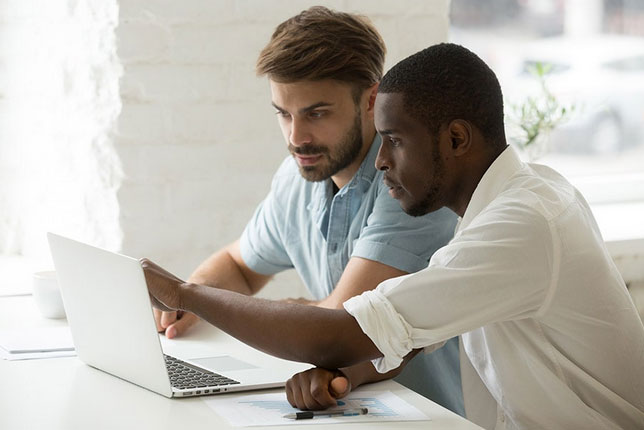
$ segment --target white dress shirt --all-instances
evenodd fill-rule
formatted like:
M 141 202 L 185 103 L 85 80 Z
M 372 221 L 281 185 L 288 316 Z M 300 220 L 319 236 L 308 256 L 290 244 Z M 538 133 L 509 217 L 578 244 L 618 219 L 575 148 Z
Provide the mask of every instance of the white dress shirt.
M 381 373 L 398 366 L 405 355 L 413 349 L 429 346 L 461 334 L 465 353 L 497 404 L 500 415 L 495 428 L 520 429 L 644 429 L 644 327 L 621 277 L 607 251 L 590 209 L 578 191 L 560 175 L 548 167 L 523 163 L 512 148 L 508 148 L 494 161 L 477 186 L 453 240 L 433 255 L 428 268 L 416 273 L 384 281 L 378 288 L 346 301 L 345 307 L 384 355 L 373 363 Z

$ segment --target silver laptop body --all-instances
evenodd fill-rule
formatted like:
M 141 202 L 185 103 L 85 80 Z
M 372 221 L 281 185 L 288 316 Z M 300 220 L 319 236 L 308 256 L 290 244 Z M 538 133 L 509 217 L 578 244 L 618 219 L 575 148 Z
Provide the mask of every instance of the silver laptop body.
M 95 247 L 48 232 L 48 239 L 62 294 L 64 305 L 78 357 L 86 364 L 167 397 L 180 397 L 213 394 L 284 386 L 285 381 L 295 373 L 311 366 L 278 359 L 252 349 L 253 354 L 244 353 L 243 358 L 236 357 L 234 352 L 217 350 L 215 356 L 180 360 L 164 354 L 156 327 L 143 271 L 138 260 Z M 180 374 L 169 373 L 169 367 L 179 368 Z M 224 364 L 224 370 L 219 371 L 217 366 Z M 214 349 L 218 345 L 208 345 Z M 167 366 L 166 361 L 173 362 Z

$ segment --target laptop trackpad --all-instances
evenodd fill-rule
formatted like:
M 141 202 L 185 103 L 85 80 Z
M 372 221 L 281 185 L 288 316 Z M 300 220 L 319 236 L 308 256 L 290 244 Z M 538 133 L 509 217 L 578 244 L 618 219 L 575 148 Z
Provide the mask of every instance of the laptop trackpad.
M 209 357 L 193 359 L 189 360 L 209 370 L 217 372 L 234 371 L 238 370 L 253 369 L 258 367 L 230 356 L 218 356 L 216 357 Z

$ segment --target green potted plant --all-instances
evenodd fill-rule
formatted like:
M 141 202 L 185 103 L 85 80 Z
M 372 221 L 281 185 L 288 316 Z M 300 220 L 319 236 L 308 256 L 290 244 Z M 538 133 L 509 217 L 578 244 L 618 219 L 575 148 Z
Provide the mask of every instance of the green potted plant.
M 547 87 L 546 82 L 547 75 L 551 72 L 552 66 L 544 63 L 536 63 L 528 70 L 538 83 L 538 92 L 534 95 L 527 96 L 521 104 L 509 103 L 508 125 L 510 142 L 519 148 L 526 156 L 529 161 L 533 161 L 545 154 L 548 150 L 548 136 L 551 131 L 568 119 L 575 109 L 575 105 L 562 105 Z

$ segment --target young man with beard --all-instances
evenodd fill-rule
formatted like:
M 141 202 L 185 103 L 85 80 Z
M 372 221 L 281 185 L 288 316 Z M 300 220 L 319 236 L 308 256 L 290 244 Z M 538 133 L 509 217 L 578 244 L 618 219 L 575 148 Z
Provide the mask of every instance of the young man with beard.
M 390 196 L 374 164 L 381 142 L 374 129 L 373 108 L 379 80 L 382 76 L 385 46 L 376 29 L 365 18 L 314 6 L 279 25 L 257 60 L 257 74 L 269 77 L 273 105 L 291 156 L 284 161 L 274 176 L 269 194 L 259 206 L 240 238 L 203 262 L 189 278 L 190 282 L 252 295 L 258 292 L 277 272 L 294 268 L 314 298 L 311 302 L 296 298 L 291 301 L 329 308 L 341 308 L 344 301 L 378 285 L 381 281 L 425 268 L 432 253 L 452 239 L 456 215 L 447 209 L 419 218 L 409 217 Z M 458 357 L 458 340 L 454 339 L 436 353 L 419 357 L 402 377 L 401 381 L 453 411 L 463 414 Z M 170 338 L 180 336 L 199 319 L 192 313 L 155 311 L 158 329 Z M 431 377 L 432 383 L 419 388 L 412 383 Z
M 352 387 L 367 381 L 361 370 L 373 368 L 369 360 L 383 373 L 403 364 L 419 348 L 435 345 L 461 333 L 466 356 L 484 384 L 492 407 L 488 416 L 467 414 L 468 418 L 490 429 L 637 429 L 644 425 L 644 327 L 619 273 L 607 251 L 587 202 L 567 180 L 548 167 L 522 162 L 505 140 L 502 95 L 496 76 L 478 56 L 458 45 L 442 44 L 428 48 L 400 62 L 383 77 L 375 104 L 375 125 L 383 140 L 376 162 L 392 195 L 408 213 L 421 214 L 448 207 L 462 217 L 453 240 L 434 254 L 427 269 L 390 280 L 345 302 L 344 309 L 324 309 L 262 300 L 183 282 L 147 260 L 141 261 L 154 305 L 163 308 L 190 310 L 244 342 L 284 358 L 316 364 L 321 367 L 296 375 L 287 385 L 288 401 L 301 408 L 318 409 L 332 405 Z

